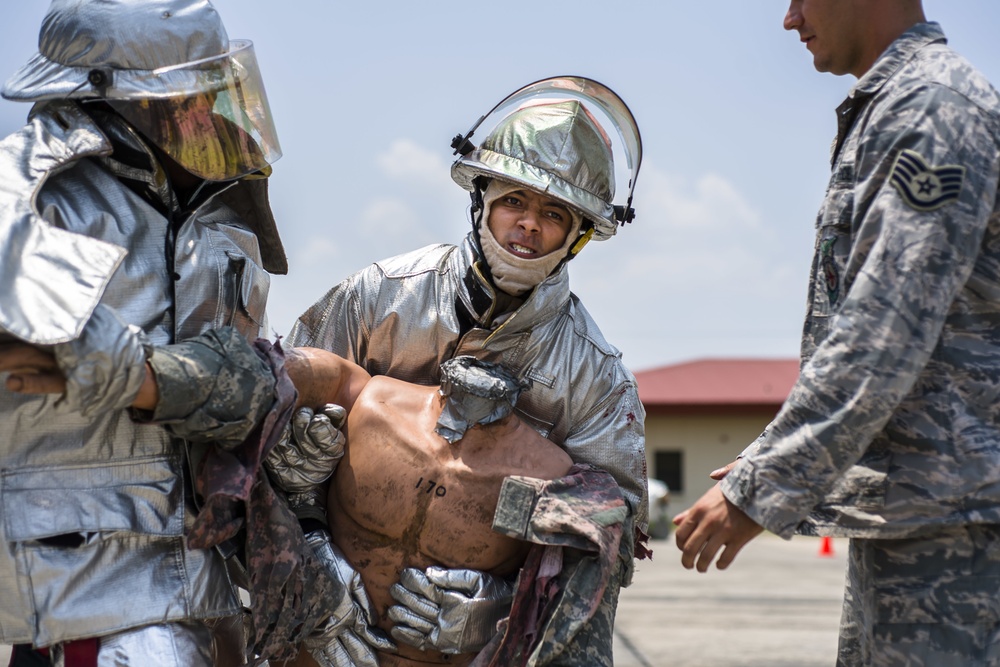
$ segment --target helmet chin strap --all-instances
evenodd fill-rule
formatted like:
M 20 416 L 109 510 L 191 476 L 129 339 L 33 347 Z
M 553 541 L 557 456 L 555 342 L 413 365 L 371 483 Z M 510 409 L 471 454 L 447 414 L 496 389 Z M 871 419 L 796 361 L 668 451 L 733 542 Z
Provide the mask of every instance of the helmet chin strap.
M 565 261 L 568 261 L 572 259 L 588 244 L 595 234 L 595 228 L 592 226 L 579 236 L 577 240 L 570 249 Z
M 495 285 L 491 269 L 485 258 L 480 233 L 480 224 L 485 213 L 485 204 L 483 195 L 489 180 L 481 177 L 474 180 L 473 189 L 470 193 L 471 202 L 470 209 L 470 218 L 472 226 L 476 252 L 480 258 L 481 272 L 491 285 Z

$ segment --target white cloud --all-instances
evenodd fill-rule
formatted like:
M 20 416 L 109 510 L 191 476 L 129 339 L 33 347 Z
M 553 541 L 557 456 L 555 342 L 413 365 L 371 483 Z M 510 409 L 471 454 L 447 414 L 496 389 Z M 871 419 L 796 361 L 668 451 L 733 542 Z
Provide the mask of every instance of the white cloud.
M 668 173 L 650 165 L 644 165 L 638 185 L 636 207 L 644 223 L 652 222 L 674 229 L 714 230 L 755 229 L 760 228 L 760 215 L 753 206 L 734 185 L 718 174 L 708 173 L 693 179 L 682 175 Z
M 367 203 L 363 209 L 362 218 L 366 237 L 381 242 L 383 251 L 375 256 L 384 257 L 386 248 L 401 252 L 434 242 L 458 242 L 464 232 L 465 209 L 468 203 L 468 195 L 450 178 L 450 160 L 440 151 L 428 149 L 409 139 L 396 139 L 382 152 L 375 157 L 376 166 L 386 176 L 388 195 Z
M 311 267 L 336 261 L 341 256 L 341 245 L 332 240 L 316 235 L 308 244 L 304 244 L 297 247 L 293 258 L 290 264 L 295 267 Z
M 409 234 L 420 226 L 420 220 L 418 215 L 411 206 L 397 199 L 379 199 L 368 203 L 362 212 L 360 221 L 363 233 L 367 236 L 376 238 L 388 235 L 396 236 Z
M 387 150 L 376 156 L 376 164 L 384 174 L 399 184 L 436 189 L 449 184 L 452 188 L 456 187 L 450 177 L 450 164 L 439 151 L 432 151 L 408 139 L 397 139 L 391 143 Z

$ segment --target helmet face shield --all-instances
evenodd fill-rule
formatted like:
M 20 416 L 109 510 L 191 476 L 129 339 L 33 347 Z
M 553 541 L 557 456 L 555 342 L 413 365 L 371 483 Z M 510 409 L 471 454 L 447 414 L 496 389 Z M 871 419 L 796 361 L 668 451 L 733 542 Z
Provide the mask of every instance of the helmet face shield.
M 255 55 L 251 42 L 234 40 L 228 53 L 212 58 L 146 72 L 129 71 L 127 88 L 113 80 L 109 82 L 104 99 L 138 131 L 189 172 L 209 181 L 232 180 L 263 169 L 280 157 L 281 152 Z M 111 76 L 121 78 L 116 70 Z

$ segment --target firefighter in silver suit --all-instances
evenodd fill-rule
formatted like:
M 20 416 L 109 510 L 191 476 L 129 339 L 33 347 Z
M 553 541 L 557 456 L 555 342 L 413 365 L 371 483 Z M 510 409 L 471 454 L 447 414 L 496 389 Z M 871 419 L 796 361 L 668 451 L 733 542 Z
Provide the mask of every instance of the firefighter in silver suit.
M 287 264 L 267 201 L 267 175 L 280 153 L 251 42 L 229 39 L 219 16 L 208 0 L 53 0 L 40 31 L 39 52 L 4 85 L 6 99 L 34 103 L 26 126 L 0 143 L 0 340 L 47 354 L 66 383 L 63 394 L 24 393 L 32 377 L 6 374 L 0 393 L 0 643 L 15 644 L 18 653 L 44 651 L 55 665 L 214 665 L 219 624 L 241 612 L 237 594 L 220 551 L 188 549 L 184 536 L 195 515 L 193 493 L 186 479 L 195 451 L 179 434 L 186 417 L 199 409 L 161 391 L 159 404 L 142 419 L 128 409 L 156 367 L 154 350 L 226 326 L 252 341 L 264 332 L 269 273 L 285 273 Z M 270 374 L 262 371 L 240 396 L 244 417 L 225 424 L 228 436 L 239 441 L 271 406 Z
M 604 115 L 621 140 L 634 183 L 641 157 L 641 140 L 633 117 L 619 97 L 601 84 L 581 77 L 562 77 L 533 83 L 508 97 L 486 116 L 505 114 L 478 148 L 469 139 L 479 124 L 452 144 L 460 155 L 452 168 L 453 179 L 472 194 L 472 230 L 460 245 L 436 244 L 376 263 L 342 281 L 299 318 L 289 337 L 292 344 L 328 349 L 364 367 L 370 373 L 422 384 L 438 384 L 441 362 L 464 354 L 501 364 L 532 383 L 515 408 L 522 420 L 565 449 L 576 462 L 593 464 L 611 473 L 620 486 L 630 510 L 619 559 L 603 599 L 593 601 L 599 611 L 584 620 L 575 636 L 549 664 L 611 665 L 612 623 L 620 585 L 629 583 L 634 555 L 633 531 L 647 530 L 647 499 L 644 448 L 644 414 L 634 378 L 569 286 L 568 262 L 591 240 L 609 239 L 631 215 L 630 205 L 614 207 L 614 145 L 596 115 Z M 450 594 L 448 588 L 468 590 L 467 582 L 489 578 L 485 573 L 453 569 L 448 576 L 434 576 L 433 590 L 410 590 L 395 598 L 402 603 L 390 610 L 396 640 L 449 653 L 479 651 L 496 633 L 496 623 L 479 623 L 468 616 L 503 617 L 511 599 L 501 581 L 475 587 L 483 594 Z M 558 626 L 581 618 L 567 601 L 548 620 Z M 437 614 L 421 615 L 420 609 L 439 609 Z M 467 632 L 473 626 L 484 631 L 475 637 Z

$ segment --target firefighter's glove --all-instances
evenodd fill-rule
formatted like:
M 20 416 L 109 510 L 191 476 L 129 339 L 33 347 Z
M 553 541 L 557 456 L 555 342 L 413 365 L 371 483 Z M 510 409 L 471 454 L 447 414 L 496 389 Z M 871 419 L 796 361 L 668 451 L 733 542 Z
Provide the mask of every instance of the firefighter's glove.
M 342 430 L 347 414 L 342 406 L 327 403 L 319 413 L 305 406 L 297 410 L 279 440 L 267 455 L 265 465 L 277 486 L 289 493 L 301 493 L 309 491 L 326 481 L 332 474 L 343 455 L 346 441 Z
M 307 533 L 306 538 L 319 562 L 323 565 L 334 584 L 334 594 L 329 603 L 331 615 L 324 625 L 320 626 L 303 643 L 313 658 L 323 667 L 378 667 L 376 651 L 396 653 L 396 646 L 381 630 L 374 626 L 376 615 L 358 572 L 351 566 L 342 553 L 332 542 L 326 530 L 315 530 Z
M 126 408 L 134 401 L 145 378 L 147 353 L 151 350 L 148 340 L 140 328 L 125 323 L 112 308 L 99 304 L 84 327 L 79 337 L 71 341 L 54 345 L 52 350 L 56 363 L 66 379 L 66 391 L 61 401 L 65 407 L 84 416 L 94 416 L 108 411 Z
M 395 624 L 391 631 L 392 638 L 422 650 L 433 649 L 449 654 L 479 652 L 496 633 L 498 622 L 509 615 L 513 599 L 514 583 L 481 571 L 465 569 L 449 569 L 433 566 L 423 571 L 411 568 L 404 569 L 399 582 L 391 587 L 390 593 L 399 604 L 389 608 L 388 616 Z

